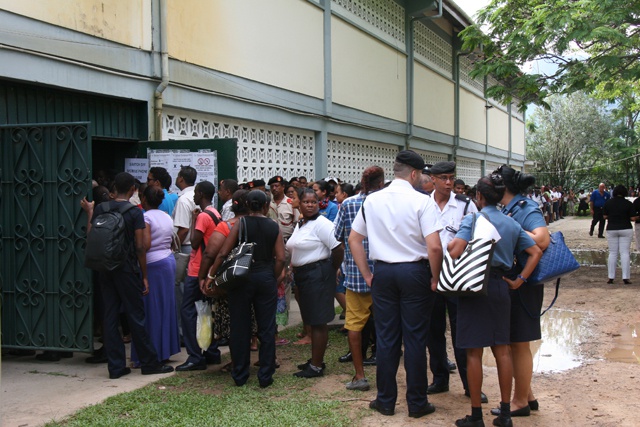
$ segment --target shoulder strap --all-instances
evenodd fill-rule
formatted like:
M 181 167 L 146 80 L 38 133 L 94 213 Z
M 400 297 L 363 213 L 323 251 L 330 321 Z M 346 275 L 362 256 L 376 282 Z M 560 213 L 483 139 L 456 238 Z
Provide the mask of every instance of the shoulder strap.
M 511 214 L 513 210 L 516 206 L 520 208 L 522 208 L 526 203 L 526 199 L 524 199 L 517 202 L 510 208 L 506 214 L 507 215 Z
M 122 206 L 119 209 L 120 214 L 122 215 L 126 212 L 132 208 L 136 207 L 136 206 L 130 203 L 127 204 Z
M 212 211 L 208 210 L 205 208 L 202 213 L 205 213 L 211 217 L 215 225 L 217 225 L 220 223 L 221 219 L 216 216 Z
M 243 216 L 240 221 L 238 241 L 241 242 L 247 242 L 246 223 L 245 217 Z
M 458 201 L 459 200 L 466 202 L 465 207 L 463 212 L 463 216 L 465 216 L 467 214 L 469 205 L 471 200 L 471 198 L 465 195 L 460 194 L 456 194 L 455 197 Z

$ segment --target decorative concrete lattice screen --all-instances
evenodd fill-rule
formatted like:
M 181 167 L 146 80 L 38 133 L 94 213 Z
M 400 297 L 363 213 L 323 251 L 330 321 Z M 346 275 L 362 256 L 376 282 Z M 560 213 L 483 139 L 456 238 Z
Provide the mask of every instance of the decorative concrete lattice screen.
M 237 169 L 238 181 L 243 182 L 260 178 L 267 180 L 272 176 L 280 175 L 287 179 L 296 176 L 314 177 L 314 155 L 315 141 L 314 134 L 297 129 L 291 129 L 246 122 L 241 123 L 228 119 L 190 113 L 188 117 L 183 113 L 176 113 L 166 112 L 163 118 L 163 139 L 181 140 L 219 138 L 238 138 L 237 157 L 238 164 Z
M 489 174 L 503 165 L 505 163 L 501 163 L 491 162 L 487 161 L 485 165 L 485 175 Z
M 439 69 L 450 77 L 452 73 L 452 48 L 450 44 L 439 36 L 432 30 L 423 24 L 419 22 L 415 24 L 414 33 L 414 40 L 416 57 L 423 60 L 429 65 Z
M 472 79 L 469 74 L 473 69 L 473 64 L 466 56 L 460 56 L 460 77 L 461 81 L 465 83 L 472 88 L 477 90 L 481 94 L 484 96 L 484 86 L 483 82 L 476 79 Z
M 367 167 L 375 165 L 382 167 L 385 173 L 385 179 L 393 179 L 393 166 L 395 158 L 399 150 L 397 146 L 393 145 L 372 142 L 368 141 L 330 137 L 328 143 L 328 170 L 329 176 L 334 176 L 349 183 L 355 184 L 361 181 L 362 173 Z
M 339 5 L 352 15 L 402 43 L 405 43 L 405 15 L 404 8 L 394 1 L 388 0 L 332 0 L 334 4 Z
M 458 157 L 456 160 L 456 177 L 463 180 L 467 184 L 473 187 L 477 182 L 481 176 L 481 161 Z
M 414 151 L 422 157 L 427 164 L 434 164 L 441 161 L 447 161 L 448 157 L 446 154 L 438 153 L 412 148 L 410 149 Z

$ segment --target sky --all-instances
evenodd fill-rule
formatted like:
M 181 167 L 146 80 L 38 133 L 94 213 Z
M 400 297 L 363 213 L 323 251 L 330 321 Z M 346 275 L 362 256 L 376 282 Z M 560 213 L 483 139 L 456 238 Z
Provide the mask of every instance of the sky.
M 475 13 L 480 9 L 488 4 L 491 0 L 452 0 L 461 8 L 471 17 L 475 19 Z

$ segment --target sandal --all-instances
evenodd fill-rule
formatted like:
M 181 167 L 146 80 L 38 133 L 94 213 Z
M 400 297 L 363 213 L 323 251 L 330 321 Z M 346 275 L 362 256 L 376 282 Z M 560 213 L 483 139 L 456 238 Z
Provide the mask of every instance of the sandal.
M 291 342 L 290 341 L 284 338 L 279 338 L 281 339 L 276 339 L 275 344 L 276 346 L 280 346 L 287 345 Z

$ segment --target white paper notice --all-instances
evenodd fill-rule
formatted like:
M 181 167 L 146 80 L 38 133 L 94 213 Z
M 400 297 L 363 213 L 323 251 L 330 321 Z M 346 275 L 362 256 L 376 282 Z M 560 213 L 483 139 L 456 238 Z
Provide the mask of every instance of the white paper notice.
M 141 182 L 146 182 L 148 174 L 149 166 L 149 160 L 146 158 L 125 158 L 125 163 L 124 170 L 132 175 Z

